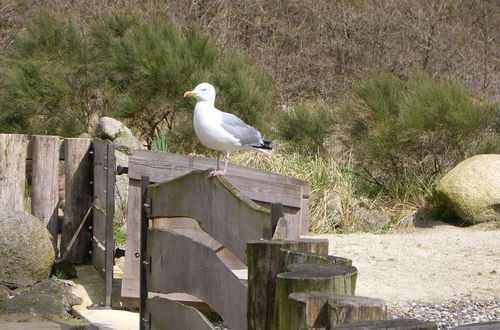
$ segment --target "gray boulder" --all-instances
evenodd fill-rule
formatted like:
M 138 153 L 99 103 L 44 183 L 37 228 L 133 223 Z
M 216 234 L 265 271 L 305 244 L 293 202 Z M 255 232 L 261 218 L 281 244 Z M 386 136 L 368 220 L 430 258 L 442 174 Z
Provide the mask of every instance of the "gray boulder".
M 123 174 L 121 175 L 116 175 L 115 190 L 115 206 L 116 218 L 121 219 L 126 219 L 126 215 L 128 196 L 129 179 L 128 174 Z M 115 149 L 116 165 L 120 165 L 124 167 L 128 167 L 128 163 L 129 157 L 125 154 Z
M 13 291 L 13 297 L 7 300 L 0 301 L 0 314 L 5 313 L 33 314 L 42 315 L 57 315 L 65 318 L 70 317 L 71 306 L 83 303 L 83 299 L 74 295 L 71 291 L 70 285 L 60 281 L 51 279 L 47 279 L 29 288 L 24 288 Z
M 97 125 L 95 129 L 95 136 L 101 139 L 107 139 L 113 141 L 120 136 L 132 136 L 132 133 L 129 128 L 119 121 L 110 117 L 103 117 L 99 119 L 99 120 Z
M 120 136 L 118 137 L 112 142 L 115 147 L 115 149 L 120 151 L 128 155 L 131 155 L 134 150 L 140 149 L 144 149 L 144 147 L 141 143 L 135 136 L 130 135 L 128 136 Z
M 0 214 L 0 284 L 4 284 L 12 287 L 32 285 L 37 282 L 45 279 L 49 277 L 55 256 L 54 249 L 51 241 L 51 237 L 41 220 L 29 214 L 22 212 L 8 214 Z
M 490 221 L 500 220 L 500 154 L 486 154 L 475 156 L 467 159 L 460 163 L 442 178 L 437 185 L 436 190 L 438 199 L 467 223 L 474 224 Z
M 412 226 L 419 228 L 429 228 L 437 226 L 447 225 L 445 222 L 441 221 L 437 215 L 438 211 L 436 209 L 422 208 L 412 213 L 407 215 L 399 221 L 399 225 Z

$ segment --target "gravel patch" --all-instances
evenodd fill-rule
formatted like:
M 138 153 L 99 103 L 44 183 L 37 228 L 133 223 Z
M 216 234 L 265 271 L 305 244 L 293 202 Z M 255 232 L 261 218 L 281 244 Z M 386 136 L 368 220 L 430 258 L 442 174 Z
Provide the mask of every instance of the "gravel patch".
M 423 321 L 429 321 L 436 322 L 440 329 L 446 329 L 462 325 L 473 323 L 500 321 L 500 301 L 495 299 L 485 300 L 477 300 L 470 297 L 461 297 L 463 298 L 449 300 L 443 303 L 429 303 L 413 302 L 399 303 L 388 305 L 388 319 L 409 318 L 414 318 Z

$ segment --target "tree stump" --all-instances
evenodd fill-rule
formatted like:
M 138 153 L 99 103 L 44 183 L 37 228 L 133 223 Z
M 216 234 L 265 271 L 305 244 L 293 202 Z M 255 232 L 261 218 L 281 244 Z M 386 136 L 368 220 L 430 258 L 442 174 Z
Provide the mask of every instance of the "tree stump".
M 282 248 L 281 251 L 280 264 L 279 268 L 280 272 L 284 272 L 288 271 L 288 266 L 292 264 L 307 264 L 305 263 L 314 264 L 338 264 L 342 265 L 351 266 L 352 264 L 352 260 L 345 258 L 323 254 L 308 252 L 285 249 Z
M 280 271 L 279 266 L 280 266 L 281 248 L 288 249 L 326 254 L 328 253 L 328 240 L 306 239 L 301 240 L 285 240 L 249 241 L 246 248 L 248 265 L 248 312 L 247 317 L 249 330 L 269 329 L 271 325 L 274 313 L 276 281 L 276 277 Z
M 383 320 L 387 318 L 387 309 L 384 301 L 379 299 L 348 295 L 332 294 L 321 292 L 297 292 L 289 295 L 290 303 L 291 329 L 323 328 L 328 329 L 331 325 L 369 320 Z
M 24 201 L 26 174 L 26 165 L 27 147 L 28 143 L 27 139 L 27 135 L 13 134 L 0 134 L 0 212 L 16 212 L 24 210 Z
M 272 329 L 279 330 L 295 329 L 292 324 L 289 295 L 295 292 L 300 292 L 317 291 L 327 293 L 336 293 L 341 294 L 354 295 L 357 275 L 357 269 L 352 266 L 348 266 L 333 264 L 293 264 L 288 266 L 289 272 L 279 274 L 277 277 L 275 307 L 274 309 L 275 313 L 272 325 Z

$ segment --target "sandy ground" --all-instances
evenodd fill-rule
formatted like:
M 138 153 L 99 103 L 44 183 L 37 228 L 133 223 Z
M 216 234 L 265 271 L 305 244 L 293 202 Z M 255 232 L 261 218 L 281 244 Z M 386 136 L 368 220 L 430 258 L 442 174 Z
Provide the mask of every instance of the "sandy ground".
M 415 301 L 436 303 L 465 296 L 470 296 L 476 299 L 500 299 L 500 229 L 497 223 L 489 226 L 481 225 L 466 228 L 462 228 L 446 225 L 429 228 L 410 229 L 394 233 L 384 234 L 361 233 L 341 235 L 316 235 L 315 238 L 327 238 L 329 242 L 329 254 L 350 258 L 358 269 L 358 275 L 356 295 L 374 297 L 384 299 L 388 304 Z

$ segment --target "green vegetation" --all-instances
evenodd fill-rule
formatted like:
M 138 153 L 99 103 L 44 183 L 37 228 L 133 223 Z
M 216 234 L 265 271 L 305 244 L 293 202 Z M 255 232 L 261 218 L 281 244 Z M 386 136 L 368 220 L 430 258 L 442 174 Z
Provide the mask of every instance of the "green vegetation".
M 173 0 L 167 10 L 156 2 L 148 2 L 139 8 L 134 2 L 124 1 L 122 9 L 100 2 L 88 1 L 85 8 L 51 4 L 23 14 L 23 4 L 13 6 L 14 15 L 0 16 L 6 22 L 0 28 L 0 86 L 0 132 L 74 136 L 92 129 L 99 117 L 106 115 L 121 120 L 153 150 L 181 153 L 212 153 L 197 142 L 192 126 L 193 101 L 181 96 L 204 80 L 214 84 L 218 91 L 217 106 L 238 116 L 281 144 L 270 158 L 248 153 L 233 154 L 232 161 L 308 180 L 318 197 L 312 203 L 312 230 L 318 232 L 365 230 L 354 209 L 355 200 L 367 198 L 373 207 L 381 207 L 391 216 L 391 223 L 375 230 L 386 231 L 407 213 L 424 205 L 436 205 L 433 186 L 445 172 L 462 160 L 477 153 L 500 153 L 498 106 L 498 67 L 495 63 L 498 46 L 492 36 L 497 21 L 481 19 L 495 7 L 490 0 L 470 5 L 462 0 L 376 4 L 361 0 L 341 1 L 333 7 L 326 1 L 318 1 L 314 6 L 284 1 L 250 1 L 240 4 L 230 2 L 214 6 L 203 5 L 187 8 L 185 2 Z M 117 245 L 123 244 L 125 234 L 115 225 Z M 444 209 L 442 218 L 450 217 Z M 18 24 L 12 17 L 20 17 Z
M 456 82 L 449 79 L 432 80 L 426 74 L 418 73 L 408 80 L 404 81 L 391 74 L 377 75 L 356 85 L 350 98 L 340 107 L 343 121 L 347 126 L 347 143 L 362 171 L 361 175 L 374 189 L 375 193 L 381 192 L 396 200 L 417 201 L 419 196 L 424 196 L 433 202 L 433 182 L 446 170 L 468 156 L 492 150 L 500 151 L 500 141 L 495 140 L 494 128 L 498 119 L 495 106 L 476 100 L 472 93 Z
M 53 13 L 46 11 L 28 24 L 26 31 L 19 33 L 12 48 L 0 57 L 1 70 L 5 73 L 0 76 L 0 108 L 5 109 L 0 115 L 0 131 L 5 132 L 17 132 L 74 136 L 89 130 L 100 116 L 108 115 L 125 121 L 134 132 L 144 138 L 162 134 L 167 141 L 183 149 L 191 149 L 197 145 L 192 128 L 192 103 L 182 98 L 183 91 L 194 88 L 200 81 L 210 81 L 224 92 L 219 94 L 218 105 L 228 108 L 248 122 L 257 125 L 265 131 L 269 126 L 263 115 L 272 116 L 274 108 L 274 98 L 269 78 L 262 70 L 248 62 L 243 55 L 233 51 L 224 53 L 218 50 L 210 39 L 202 35 L 198 29 L 191 28 L 183 32 L 177 29 L 164 17 L 148 20 L 141 20 L 134 16 L 103 14 L 89 22 L 88 32 L 78 28 L 73 17 L 61 19 Z

